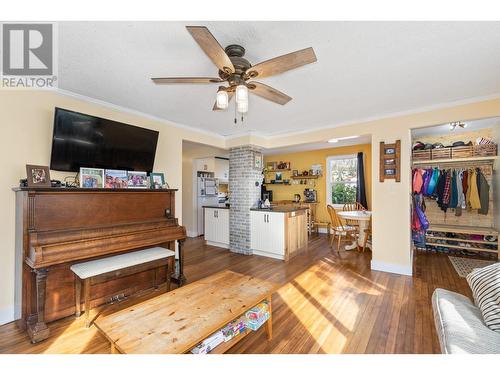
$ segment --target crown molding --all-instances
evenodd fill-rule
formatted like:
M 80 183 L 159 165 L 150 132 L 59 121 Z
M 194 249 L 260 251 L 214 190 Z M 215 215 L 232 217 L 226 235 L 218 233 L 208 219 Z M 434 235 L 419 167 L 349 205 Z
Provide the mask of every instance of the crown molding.
M 145 118 L 178 128 L 191 131 L 195 133 L 212 136 L 217 139 L 224 140 L 225 142 L 240 138 L 249 137 L 257 137 L 262 139 L 265 143 L 272 142 L 272 140 L 285 136 L 299 136 L 303 134 L 309 134 L 312 132 L 320 131 L 358 124 L 411 115 L 476 103 L 491 100 L 500 99 L 500 93 L 493 94 L 485 96 L 471 98 L 422 107 L 415 109 L 371 116 L 354 120 L 346 121 L 297 131 L 268 133 L 250 130 L 235 134 L 225 136 L 214 132 L 175 122 L 142 112 L 108 102 L 72 92 L 64 89 L 57 88 L 49 91 L 62 95 L 105 107 L 111 109 Z M 469 119 L 460 119 L 464 121 Z
M 465 99 L 433 105 L 431 105 L 410 110 L 394 112 L 366 117 L 322 126 L 291 132 L 277 132 L 261 136 L 269 140 L 285 136 L 292 136 L 305 134 L 317 131 L 321 131 L 331 129 L 352 125 L 400 117 L 424 113 L 441 109 L 445 109 L 470 104 L 486 101 L 500 99 L 500 93 L 496 93 L 490 95 Z M 463 121 L 468 119 L 459 119 Z

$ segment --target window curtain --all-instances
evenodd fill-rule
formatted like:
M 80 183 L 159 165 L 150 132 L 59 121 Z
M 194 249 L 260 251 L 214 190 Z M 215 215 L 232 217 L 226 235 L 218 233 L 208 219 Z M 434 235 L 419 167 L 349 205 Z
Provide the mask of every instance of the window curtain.
M 368 208 L 367 204 L 366 195 L 365 183 L 364 166 L 364 161 L 363 152 L 357 152 L 357 176 L 358 180 L 356 192 L 356 201 L 362 205 L 363 207 Z

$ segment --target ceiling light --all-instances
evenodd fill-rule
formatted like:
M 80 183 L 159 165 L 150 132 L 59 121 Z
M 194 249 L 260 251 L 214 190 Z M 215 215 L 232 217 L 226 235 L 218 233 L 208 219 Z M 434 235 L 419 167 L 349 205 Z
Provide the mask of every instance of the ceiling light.
M 468 125 L 462 122 L 458 121 L 456 122 L 451 122 L 449 125 L 450 130 L 454 130 L 458 127 L 462 128 L 466 128 L 467 126 Z
M 248 107 L 248 88 L 244 85 L 238 85 L 236 88 L 236 101 L 237 103 L 242 102 L 246 102 Z
M 238 101 L 236 105 L 237 107 L 237 112 L 241 114 L 247 113 L 248 111 L 248 97 L 246 101 L 242 100 L 243 101 Z
M 346 136 L 348 137 L 333 138 L 328 141 L 330 143 L 336 143 L 343 140 L 354 139 L 360 137 L 358 136 Z
M 228 108 L 229 99 L 228 97 L 228 93 L 224 90 L 220 90 L 217 92 L 216 101 L 217 108 L 221 109 L 225 109 Z

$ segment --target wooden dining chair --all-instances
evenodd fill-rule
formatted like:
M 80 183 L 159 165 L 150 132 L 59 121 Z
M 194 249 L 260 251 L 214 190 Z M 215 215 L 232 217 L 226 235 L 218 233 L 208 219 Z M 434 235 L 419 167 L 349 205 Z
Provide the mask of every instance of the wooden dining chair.
M 350 203 L 345 203 L 343 207 L 343 211 L 365 211 L 367 210 L 363 205 L 358 202 L 354 202 Z
M 363 243 L 362 250 L 362 252 L 364 252 L 369 239 L 370 238 L 371 240 L 372 236 L 372 216 L 370 216 L 368 227 L 364 230 L 365 236 Z
M 336 237 L 337 239 L 337 250 L 340 255 L 340 246 L 341 242 L 356 241 L 357 250 L 359 251 L 359 246 L 357 242 L 356 233 L 356 228 L 343 224 L 334 207 L 328 204 L 327 209 L 329 214 L 331 222 L 328 229 L 329 233 L 331 230 L 332 234 L 330 241 L 330 245 L 333 252 L 333 245 Z
M 345 211 L 366 211 L 366 208 L 358 202 L 353 202 L 351 203 L 345 203 L 342 210 Z M 355 220 L 345 219 L 345 221 L 346 225 L 351 226 L 355 228 L 359 231 L 359 222 Z

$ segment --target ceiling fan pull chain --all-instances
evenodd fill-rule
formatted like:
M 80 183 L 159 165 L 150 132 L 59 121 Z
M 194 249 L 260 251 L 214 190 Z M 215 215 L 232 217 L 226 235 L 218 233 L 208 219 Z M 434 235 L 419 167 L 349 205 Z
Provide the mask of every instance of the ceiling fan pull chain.
M 234 117 L 235 115 L 234 119 L 234 123 L 237 124 L 237 116 L 236 105 L 235 103 L 234 112 Z

